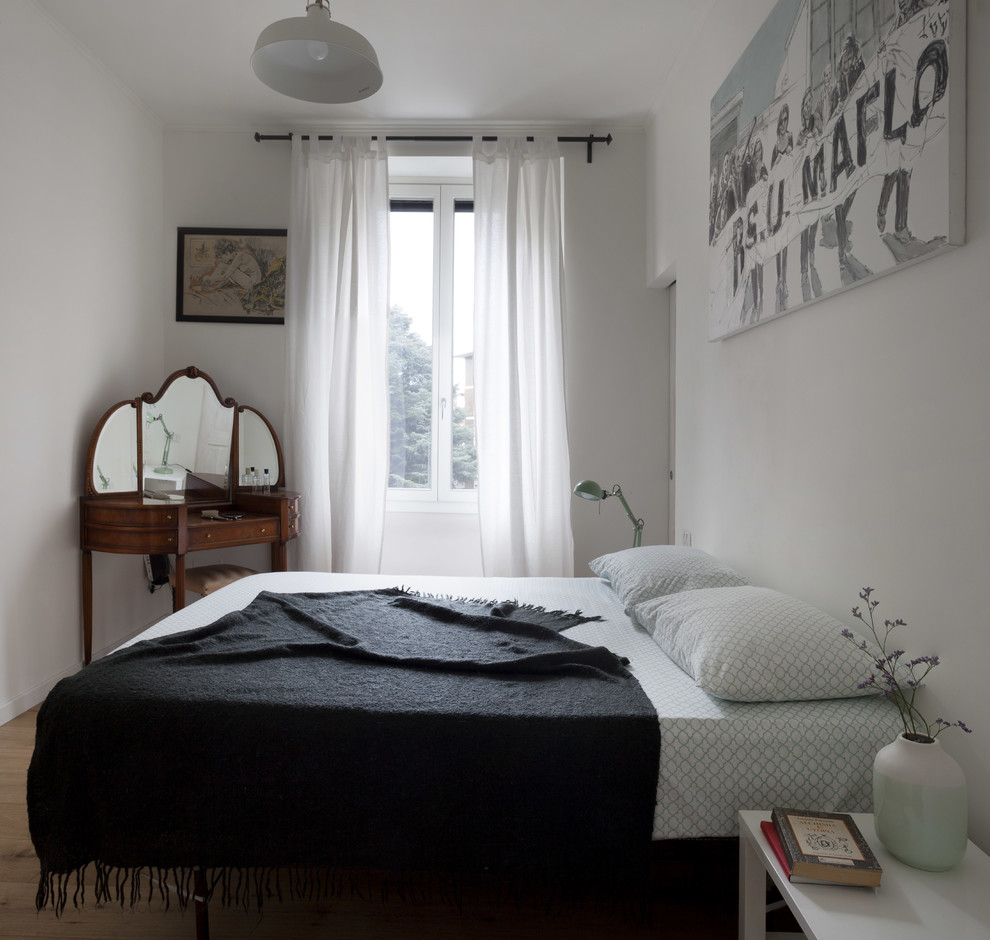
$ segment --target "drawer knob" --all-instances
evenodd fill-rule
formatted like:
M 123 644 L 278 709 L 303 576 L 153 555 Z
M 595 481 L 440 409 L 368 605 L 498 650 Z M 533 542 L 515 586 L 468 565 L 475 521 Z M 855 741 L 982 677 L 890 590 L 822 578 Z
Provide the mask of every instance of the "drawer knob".
M 211 539 L 212 537 L 212 533 L 207 532 L 205 536 L 207 540 Z
M 262 535 L 263 534 L 266 534 L 266 530 L 267 531 L 265 527 L 261 527 L 260 531 Z
M 165 516 L 166 521 L 171 521 L 173 517 L 172 516 L 171 514 L 166 514 L 166 518 Z

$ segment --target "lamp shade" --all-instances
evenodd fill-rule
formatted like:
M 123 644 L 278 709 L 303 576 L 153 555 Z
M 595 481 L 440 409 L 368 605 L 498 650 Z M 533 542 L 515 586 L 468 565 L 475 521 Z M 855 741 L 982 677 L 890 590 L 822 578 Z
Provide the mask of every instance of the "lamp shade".
M 633 514 L 619 484 L 614 485 L 611 491 L 604 490 L 597 482 L 590 480 L 585 480 L 578 483 L 573 490 L 573 495 L 586 499 L 596 501 L 604 500 L 611 496 L 616 496 L 634 527 L 634 547 L 639 547 L 641 543 L 641 538 L 644 521 Z
M 609 495 L 599 484 L 591 480 L 585 480 L 580 482 L 574 487 L 573 494 L 585 499 L 599 501 Z
M 277 21 L 261 32 L 251 59 L 252 68 L 260 80 L 276 91 L 293 98 L 320 103 L 343 103 L 361 100 L 374 94 L 382 86 L 383 76 L 375 51 L 369 42 L 357 31 L 331 20 L 329 10 L 320 1 L 307 6 L 306 16 Z

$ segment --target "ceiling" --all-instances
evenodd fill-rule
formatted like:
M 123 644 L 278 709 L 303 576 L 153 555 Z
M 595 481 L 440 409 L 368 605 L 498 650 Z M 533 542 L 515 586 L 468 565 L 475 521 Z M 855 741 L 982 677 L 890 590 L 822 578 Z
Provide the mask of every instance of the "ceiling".
M 262 85 L 248 64 L 260 31 L 275 20 L 305 15 L 306 0 L 34 0 L 35 4 L 104 65 L 166 127 L 253 127 L 264 130 L 300 126 L 517 126 L 580 127 L 598 133 L 643 126 L 680 56 L 700 30 L 715 0 L 330 0 L 332 18 L 361 32 L 375 46 L 384 74 L 383 89 L 364 101 L 345 105 L 312 104 L 287 98 Z

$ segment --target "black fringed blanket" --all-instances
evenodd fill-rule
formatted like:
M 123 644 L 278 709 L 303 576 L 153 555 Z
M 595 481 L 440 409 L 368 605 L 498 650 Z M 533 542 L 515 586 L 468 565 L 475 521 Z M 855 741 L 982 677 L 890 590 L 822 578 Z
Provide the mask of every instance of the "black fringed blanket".
M 109 900 L 111 883 L 146 869 L 170 870 L 183 883 L 194 867 L 222 872 L 321 867 L 507 876 L 523 888 L 637 880 L 647 872 L 659 759 L 659 726 L 652 704 L 618 657 L 602 647 L 588 647 L 556 632 L 590 618 L 504 604 L 429 598 L 390 589 L 326 594 L 260 594 L 252 604 L 206 627 L 141 643 L 97 661 L 55 687 L 40 710 L 28 784 L 29 829 L 42 867 L 37 904 L 62 910 L 72 874 L 95 861 L 97 900 Z

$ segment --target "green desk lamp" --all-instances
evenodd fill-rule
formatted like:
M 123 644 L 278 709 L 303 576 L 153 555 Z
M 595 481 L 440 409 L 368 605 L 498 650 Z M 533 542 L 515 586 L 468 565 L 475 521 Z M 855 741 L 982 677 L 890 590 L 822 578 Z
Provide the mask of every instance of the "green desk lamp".
M 644 520 L 633 515 L 619 485 L 614 485 L 611 491 L 606 491 L 596 482 L 589 480 L 585 480 L 578 483 L 573 490 L 573 494 L 584 499 L 599 501 L 615 495 L 619 500 L 627 515 L 634 525 L 634 536 L 633 547 L 640 547 Z
M 165 442 L 163 455 L 161 465 L 154 468 L 154 472 L 158 474 L 172 474 L 173 470 L 168 464 L 169 452 L 171 443 L 174 436 L 174 432 L 169 432 L 163 418 L 163 416 L 160 412 L 156 417 L 149 413 L 146 417 L 146 422 L 148 429 L 154 423 L 160 421 L 165 437 Z

